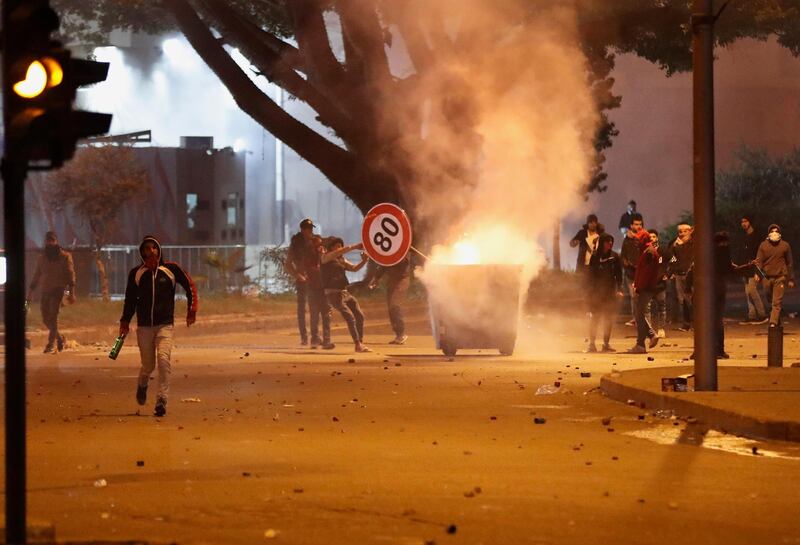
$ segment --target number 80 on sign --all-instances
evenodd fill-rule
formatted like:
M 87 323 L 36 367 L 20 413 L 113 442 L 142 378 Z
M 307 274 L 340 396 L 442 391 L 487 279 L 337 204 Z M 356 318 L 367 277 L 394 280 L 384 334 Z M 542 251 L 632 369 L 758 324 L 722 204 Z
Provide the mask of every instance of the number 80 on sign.
M 366 215 L 362 227 L 362 241 L 364 249 L 370 258 L 377 263 L 384 266 L 391 266 L 397 264 L 405 258 L 411 246 L 412 240 L 412 232 L 410 222 L 402 208 L 390 203 L 383 203 L 373 207 Z

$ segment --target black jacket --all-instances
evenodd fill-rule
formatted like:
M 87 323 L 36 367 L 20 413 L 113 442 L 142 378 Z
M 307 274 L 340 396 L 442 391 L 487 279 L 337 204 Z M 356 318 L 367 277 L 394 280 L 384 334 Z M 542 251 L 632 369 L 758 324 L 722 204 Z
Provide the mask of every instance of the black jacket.
M 152 241 L 158 245 L 161 258 L 159 265 L 155 272 L 150 271 L 144 264 L 134 268 L 129 272 L 121 321 L 129 323 L 135 312 L 137 316 L 137 324 L 143 327 L 173 324 L 175 300 L 176 284 L 180 284 L 186 290 L 188 314 L 196 313 L 198 306 L 198 300 L 196 288 L 190 276 L 176 263 L 164 261 L 160 245 L 154 237 L 145 237 L 140 247 L 140 255 L 145 242 Z
M 624 269 L 628 272 L 628 274 L 632 277 L 639 259 L 642 253 L 642 250 L 637 239 L 626 236 L 623 240 L 620 256 L 622 260 Z
M 759 246 L 764 239 L 754 229 L 752 233 L 743 233 L 739 250 L 736 257 L 739 264 L 745 264 L 753 261 L 756 259 Z
M 597 252 L 591 257 L 589 267 L 589 272 L 591 280 L 591 285 L 592 297 L 604 299 L 614 296 L 616 292 L 622 291 L 622 273 L 621 260 L 619 256 L 616 252 L 612 251 L 605 255 L 601 255 Z
M 677 244 L 677 238 L 669 244 L 669 262 L 668 273 L 674 275 L 685 275 L 693 268 L 693 241 L 692 239 L 682 244 Z

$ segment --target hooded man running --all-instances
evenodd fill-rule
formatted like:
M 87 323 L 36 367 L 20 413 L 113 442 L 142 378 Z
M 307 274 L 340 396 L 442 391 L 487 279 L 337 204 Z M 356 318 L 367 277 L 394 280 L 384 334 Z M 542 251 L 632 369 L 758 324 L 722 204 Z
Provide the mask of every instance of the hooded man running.
M 154 414 L 159 417 L 165 415 L 169 389 L 170 365 L 173 331 L 176 284 L 181 284 L 187 295 L 187 327 L 195 323 L 198 304 L 197 291 L 191 278 L 176 262 L 164 262 L 159 241 L 151 236 L 146 236 L 140 245 L 140 254 L 144 263 L 129 272 L 123 311 L 120 321 L 119 335 L 127 335 L 131 318 L 135 312 L 137 316 L 137 338 L 141 359 L 136 395 L 137 402 L 141 405 L 146 403 L 148 382 L 157 362 L 158 367 L 159 385 Z

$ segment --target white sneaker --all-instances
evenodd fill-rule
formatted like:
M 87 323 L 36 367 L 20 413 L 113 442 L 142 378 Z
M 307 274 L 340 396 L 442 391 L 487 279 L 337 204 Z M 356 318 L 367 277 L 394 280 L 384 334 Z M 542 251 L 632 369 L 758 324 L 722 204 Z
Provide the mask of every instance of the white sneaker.
M 409 337 L 407 335 L 403 335 L 397 337 L 389 342 L 389 344 L 396 345 L 404 345 Z
M 666 334 L 664 329 L 662 328 L 663 329 L 658 329 L 657 333 L 657 337 L 661 339 L 662 339 L 666 338 Z

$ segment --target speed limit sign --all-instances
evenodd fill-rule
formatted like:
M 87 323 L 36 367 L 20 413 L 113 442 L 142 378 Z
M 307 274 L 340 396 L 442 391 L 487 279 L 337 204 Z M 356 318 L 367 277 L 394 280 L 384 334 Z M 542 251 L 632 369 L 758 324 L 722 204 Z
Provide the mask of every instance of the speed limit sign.
M 397 264 L 405 258 L 412 244 L 412 232 L 410 222 L 402 208 L 390 203 L 383 203 L 375 206 L 366 214 L 362 227 L 362 241 L 364 249 L 369 257 L 379 265 L 390 266 Z

